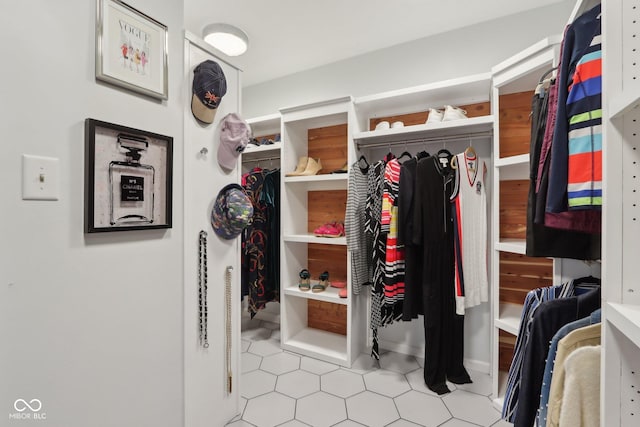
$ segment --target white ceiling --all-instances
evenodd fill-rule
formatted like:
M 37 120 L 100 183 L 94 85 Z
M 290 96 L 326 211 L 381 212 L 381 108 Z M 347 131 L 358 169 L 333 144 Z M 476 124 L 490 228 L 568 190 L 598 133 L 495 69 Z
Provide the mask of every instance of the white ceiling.
M 233 63 L 243 69 L 243 85 L 248 86 L 376 50 L 432 35 L 559 2 L 564 0 L 286 0 L 185 0 L 185 28 L 200 37 L 203 26 L 209 23 L 220 22 L 236 25 L 247 33 L 250 40 L 248 53 L 233 59 Z

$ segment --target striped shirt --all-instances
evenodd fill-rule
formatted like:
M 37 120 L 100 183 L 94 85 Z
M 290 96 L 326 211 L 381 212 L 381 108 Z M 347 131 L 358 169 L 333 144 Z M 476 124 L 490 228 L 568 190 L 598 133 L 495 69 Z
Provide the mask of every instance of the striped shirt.
M 534 313 L 543 302 L 566 297 L 574 296 L 575 293 L 573 280 L 561 285 L 535 289 L 529 292 L 525 299 L 515 346 L 514 353 L 508 375 L 507 387 L 504 400 L 502 412 L 502 418 L 507 421 L 513 423 L 516 417 L 525 350 L 528 342 Z
M 404 297 L 404 247 L 397 245 L 398 206 L 397 202 L 398 198 L 400 173 L 400 164 L 397 159 L 392 159 L 387 164 L 385 169 L 381 217 L 381 231 L 387 234 L 384 273 L 384 306 L 383 313 L 389 316 L 389 324 L 395 320 L 397 311 L 402 312 L 402 301 Z
M 345 231 L 347 243 L 347 248 L 351 254 L 351 286 L 354 294 L 359 294 L 361 290 L 361 285 L 368 285 L 371 281 L 372 272 L 371 269 L 371 251 L 372 247 L 370 235 L 365 232 L 365 211 L 367 199 L 368 183 L 368 179 L 366 174 L 362 172 L 357 162 L 351 168 L 349 176 L 348 191 L 345 220 Z

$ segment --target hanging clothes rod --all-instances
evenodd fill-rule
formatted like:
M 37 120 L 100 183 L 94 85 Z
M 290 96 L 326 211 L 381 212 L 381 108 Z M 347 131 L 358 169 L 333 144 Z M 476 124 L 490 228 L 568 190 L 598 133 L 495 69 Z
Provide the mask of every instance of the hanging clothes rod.
M 366 148 L 385 147 L 392 146 L 416 144 L 435 143 L 442 143 L 450 141 L 464 141 L 488 138 L 493 136 L 492 132 L 488 131 L 484 132 L 479 132 L 464 134 L 460 134 L 448 136 L 432 137 L 423 138 L 405 139 L 406 140 L 399 139 L 391 141 L 384 141 L 368 143 L 363 141 L 356 142 L 357 149 Z
M 266 161 L 278 160 L 278 161 L 282 158 L 278 157 L 263 157 L 265 158 L 247 159 L 243 159 L 242 162 L 245 163 L 255 162 Z

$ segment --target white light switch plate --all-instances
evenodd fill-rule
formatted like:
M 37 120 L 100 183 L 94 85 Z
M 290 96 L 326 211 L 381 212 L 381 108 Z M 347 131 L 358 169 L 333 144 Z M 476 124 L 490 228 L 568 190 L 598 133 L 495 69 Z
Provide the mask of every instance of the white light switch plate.
M 23 173 L 22 186 L 22 200 L 59 200 L 59 183 L 60 179 L 59 166 L 59 159 L 55 158 L 30 155 L 22 154 L 22 169 Z

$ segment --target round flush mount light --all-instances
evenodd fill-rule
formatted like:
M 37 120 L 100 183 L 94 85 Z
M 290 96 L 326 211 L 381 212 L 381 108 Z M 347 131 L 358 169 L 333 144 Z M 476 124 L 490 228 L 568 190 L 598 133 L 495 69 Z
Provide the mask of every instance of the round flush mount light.
M 215 23 L 204 26 L 203 33 L 203 37 L 205 41 L 228 56 L 239 56 L 246 52 L 248 45 L 248 37 L 246 33 L 237 27 L 227 24 L 219 23 Z

